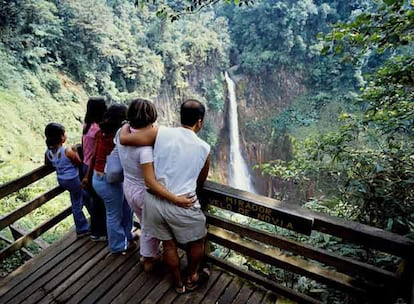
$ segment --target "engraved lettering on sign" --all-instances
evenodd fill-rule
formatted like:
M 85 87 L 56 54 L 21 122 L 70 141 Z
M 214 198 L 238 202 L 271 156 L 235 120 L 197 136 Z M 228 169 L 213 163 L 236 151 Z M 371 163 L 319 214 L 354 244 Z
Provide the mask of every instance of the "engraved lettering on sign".
M 292 229 L 293 231 L 294 228 L 292 223 L 290 222 L 288 222 L 288 224 L 286 226 L 287 229 Z
M 209 198 L 209 203 L 220 208 L 232 211 L 237 212 L 243 215 L 252 217 L 262 221 L 270 223 L 274 225 L 294 230 L 294 225 L 291 221 L 286 223 L 283 219 L 276 217 L 272 214 L 272 209 L 267 207 L 258 205 L 253 203 L 230 197 L 227 196 L 223 199 L 215 199 Z

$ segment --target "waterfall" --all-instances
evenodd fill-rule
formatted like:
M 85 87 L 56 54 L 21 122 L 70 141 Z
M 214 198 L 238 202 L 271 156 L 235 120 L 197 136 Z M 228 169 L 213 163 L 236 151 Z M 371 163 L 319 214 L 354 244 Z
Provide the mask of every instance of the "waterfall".
M 229 100 L 229 122 L 230 144 L 230 153 L 229 176 L 229 185 L 235 188 L 255 193 L 256 192 L 251 182 L 251 179 L 248 167 L 241 153 L 240 148 L 237 105 L 235 90 L 235 85 L 233 81 L 229 76 L 227 72 L 225 72 L 225 77 L 227 84 L 228 88 Z

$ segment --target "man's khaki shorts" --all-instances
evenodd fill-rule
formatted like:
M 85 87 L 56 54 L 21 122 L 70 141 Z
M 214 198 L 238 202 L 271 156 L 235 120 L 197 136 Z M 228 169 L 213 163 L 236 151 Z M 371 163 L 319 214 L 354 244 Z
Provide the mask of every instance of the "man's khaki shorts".
M 201 239 L 205 237 L 207 232 L 206 225 L 206 217 L 200 208 L 193 207 L 191 208 L 185 208 L 179 207 L 169 202 L 147 192 L 144 198 L 144 206 L 143 215 L 145 224 L 145 228 L 150 236 L 163 240 L 169 240 L 176 239 L 177 242 L 183 244 Z

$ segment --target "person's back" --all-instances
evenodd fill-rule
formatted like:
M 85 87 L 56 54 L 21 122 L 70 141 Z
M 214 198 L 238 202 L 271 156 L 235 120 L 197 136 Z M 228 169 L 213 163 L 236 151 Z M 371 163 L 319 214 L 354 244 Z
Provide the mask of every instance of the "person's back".
M 140 248 L 140 252 L 144 266 L 144 271 L 149 271 L 158 258 L 159 240 L 148 235 L 146 231 L 142 215 L 144 206 L 144 196 L 146 189 L 142 167 L 153 163 L 153 150 L 152 146 L 145 146 L 137 147 L 120 145 L 119 131 L 115 137 L 116 146 L 123 169 L 124 177 L 123 187 L 126 200 L 138 218 L 141 226 Z M 130 124 L 129 130 L 131 133 L 140 134 L 147 129 L 151 129 L 157 118 L 157 112 L 154 105 L 151 101 L 144 99 L 138 98 L 131 101 L 128 109 L 127 118 Z
M 105 98 L 101 97 L 89 97 L 87 104 L 87 109 L 85 115 L 81 140 L 82 144 L 82 158 L 83 162 L 81 179 L 83 187 L 88 195 L 84 200 L 90 214 L 90 218 L 91 240 L 96 241 L 106 241 L 107 237 L 106 220 L 106 213 L 103 201 L 100 198 L 92 187 L 92 179 L 94 163 L 95 162 L 94 155 L 97 138 L 100 130 L 99 123 L 102 122 L 104 114 L 107 109 Z
M 164 245 L 164 263 L 170 268 L 176 292 L 183 293 L 187 289 L 191 291 L 198 287 L 201 283 L 198 271 L 204 256 L 204 239 L 207 232 L 205 225 L 206 219 L 197 200 L 192 208 L 182 208 L 166 200 L 160 199 L 148 192 L 145 198 L 145 203 L 152 208 L 144 208 L 144 219 L 148 223 L 148 233 L 162 240 Z M 194 195 L 198 184 L 202 184 L 207 177 L 209 166 L 209 155 L 210 149 L 209 145 L 199 138 L 196 134 L 202 127 L 205 109 L 199 101 L 190 99 L 184 102 L 181 106 L 180 113 L 182 126 L 177 128 L 159 127 L 154 146 L 154 160 L 155 176 L 158 182 L 164 185 L 168 190 L 176 195 Z M 185 284 L 179 268 L 180 263 L 177 252 L 177 243 L 187 244 L 188 276 Z M 147 182 L 147 176 L 144 172 L 144 176 Z
M 119 141 L 119 137 L 118 134 L 115 138 L 115 142 L 119 151 L 120 160 L 124 171 L 124 183 L 128 183 L 132 186 L 138 187 L 140 191 L 145 192 L 145 184 L 142 171 L 140 165 L 143 160 L 150 154 L 150 159 L 146 161 L 151 163 L 152 159 L 152 147 L 150 146 L 137 147 L 120 145 Z M 131 132 L 134 132 L 135 130 L 131 128 Z
M 160 127 L 157 136 L 154 147 L 154 161 L 155 173 L 157 180 L 173 193 L 177 195 L 182 195 L 188 193 L 194 193 L 196 189 L 198 177 L 205 163 L 210 151 L 209 145 L 197 136 L 196 133 L 189 129 L 184 127 L 171 128 L 165 127 Z M 196 207 L 201 207 L 197 202 Z
M 104 98 L 100 97 L 90 97 L 87 104 L 87 110 L 85 116 L 83 128 L 82 139 L 83 159 L 83 163 L 87 166 L 89 166 L 94 151 L 94 147 L 97 133 L 100 129 L 98 124 L 103 120 L 103 116 L 107 109 L 106 103 Z
M 108 243 L 111 254 L 124 254 L 128 246 L 128 242 L 132 241 L 133 237 L 131 232 L 132 228 L 132 212 L 124 198 L 123 187 L 122 182 L 110 182 L 105 173 L 105 169 L 107 158 L 115 146 L 113 140 L 117 130 L 119 129 L 123 121 L 126 117 L 126 106 L 122 104 L 112 104 L 104 115 L 103 121 L 100 125 L 101 130 L 97 135 L 97 140 L 96 149 L 93 158 L 95 161 L 93 167 L 94 171 L 92 181 L 93 187 L 105 204 L 106 214 L 106 225 L 108 237 Z
M 114 140 L 117 148 L 124 174 L 124 191 L 130 205 L 137 214 L 141 212 L 143 202 L 143 198 L 146 188 L 141 165 L 147 163 L 153 163 L 153 150 L 152 146 L 142 146 L 138 147 L 122 145 L 120 142 L 120 129 L 116 135 Z M 130 125 L 129 130 L 131 133 L 140 134 L 144 131 L 153 127 L 153 123 L 157 120 L 157 112 L 155 107 L 151 101 L 142 98 L 138 98 L 131 101 L 128 109 L 127 116 Z
M 63 145 L 56 150 L 48 149 L 46 153 L 46 156 L 49 161 L 56 170 L 57 178 L 63 180 L 69 180 L 78 177 L 78 167 L 67 157 L 66 152 L 66 147 Z
M 80 237 L 89 234 L 89 225 L 82 210 L 83 204 L 83 196 L 80 179 L 79 178 L 78 167 L 81 163 L 79 156 L 71 149 L 65 147 L 66 136 L 64 126 L 58 123 L 49 123 L 45 128 L 45 133 L 47 149 L 45 155 L 45 163 L 50 164 L 56 169 L 58 184 L 64 189 L 69 191 L 72 206 L 72 210 L 77 234 Z

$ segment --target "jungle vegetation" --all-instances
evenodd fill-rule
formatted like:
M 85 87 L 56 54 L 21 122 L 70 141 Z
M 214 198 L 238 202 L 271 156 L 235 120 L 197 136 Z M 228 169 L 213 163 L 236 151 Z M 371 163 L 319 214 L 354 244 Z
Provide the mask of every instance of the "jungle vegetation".
M 0 183 L 5 182 L 39 165 L 43 155 L 43 126 L 52 119 L 66 124 L 71 141 L 76 143 L 87 95 L 104 95 L 110 100 L 125 102 L 136 95 L 154 98 L 166 90 L 172 90 L 174 99 L 191 94 L 205 101 L 212 112 L 223 113 L 225 92 L 221 71 L 233 65 L 239 65 L 238 73 L 254 79 L 261 79 L 271 88 L 270 75 L 281 68 L 300 75 L 307 90 L 282 111 L 274 112 L 270 118 L 248 124 L 252 135 L 261 130 L 259 140 L 266 143 L 279 143 L 281 138 L 288 138 L 293 150 L 288 157 L 278 159 L 261 166 L 260 170 L 270 178 L 291 182 L 304 191 L 312 190 L 312 200 L 301 202 L 305 207 L 358 221 L 408 236 L 414 232 L 414 149 L 413 145 L 414 89 L 414 50 L 413 46 L 414 2 L 406 0 L 362 0 L 342 1 L 314 0 L 292 1 L 285 0 L 239 1 L 166 1 L 102 0 L 2 0 L 0 6 Z M 2 215 L 50 186 L 53 181 L 4 200 L 0 208 Z M 362 255 L 360 249 L 317 235 L 307 241 L 327 246 L 334 244 L 349 255 Z M 217 130 L 210 126 L 203 136 L 214 146 L 217 142 Z M 306 289 L 311 290 L 313 285 L 298 278 L 295 283 Z M 20 224 L 29 230 L 36 220 L 34 216 Z M 50 204 L 42 212 L 54 212 Z M 277 198 L 283 199 L 286 194 L 282 190 Z M 390 263 L 390 259 L 380 257 L 383 263 Z M 48 241 L 55 239 L 57 234 L 50 234 Z M 277 271 L 266 269 L 276 275 L 281 275 Z

